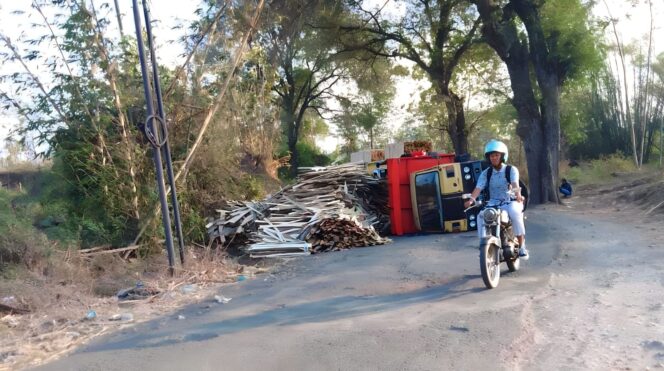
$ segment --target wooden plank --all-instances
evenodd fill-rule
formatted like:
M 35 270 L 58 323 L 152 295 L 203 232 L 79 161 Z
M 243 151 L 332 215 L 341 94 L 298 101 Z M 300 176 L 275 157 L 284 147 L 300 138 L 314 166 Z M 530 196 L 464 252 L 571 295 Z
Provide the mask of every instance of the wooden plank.
M 271 223 L 270 221 L 269 225 L 261 225 L 260 224 L 259 229 L 263 229 L 272 227 L 273 228 L 291 228 L 293 227 L 300 228 L 307 224 L 303 222 L 301 223 Z
M 81 251 L 81 255 L 86 257 L 100 255 L 109 254 L 121 252 L 134 250 L 138 249 L 141 245 L 133 245 L 127 247 L 115 249 L 110 250 L 96 251 L 89 253 L 85 253 Z
M 241 219 L 248 213 L 252 211 L 245 209 L 243 213 L 238 213 L 237 215 L 230 219 L 226 221 L 226 224 L 234 224 L 238 222 Z
M 284 240 L 283 236 L 278 233 L 279 232 L 272 229 L 263 229 L 262 232 L 267 235 L 273 237 L 271 238 L 275 239 L 279 241 L 283 241 Z
M 26 314 L 31 312 L 27 309 L 23 309 L 14 307 L 0 303 L 0 312 L 2 313 L 15 314 Z
M 259 257 L 263 258 L 280 257 L 291 257 L 305 255 L 310 255 L 311 253 L 307 251 L 307 252 L 286 253 L 278 253 L 262 255 L 251 254 L 249 255 L 253 258 L 257 258 Z
M 308 249 L 310 246 L 310 244 L 306 242 L 294 243 L 296 242 L 286 242 L 282 243 L 273 243 L 269 244 L 265 243 L 258 243 L 250 245 L 248 249 L 249 251 L 253 251 L 273 249 L 279 250 L 280 249 Z
M 251 214 L 245 217 L 240 224 L 240 226 L 243 226 L 249 223 L 253 218 L 255 221 L 256 216 L 252 213 Z

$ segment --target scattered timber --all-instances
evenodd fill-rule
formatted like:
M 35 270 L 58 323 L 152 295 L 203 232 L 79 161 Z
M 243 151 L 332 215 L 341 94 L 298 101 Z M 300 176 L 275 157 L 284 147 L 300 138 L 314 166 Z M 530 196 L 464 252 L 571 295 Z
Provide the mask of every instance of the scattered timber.
M 345 249 L 353 247 L 377 245 L 390 242 L 376 231 L 389 230 L 389 213 L 387 207 L 387 192 L 384 180 L 375 179 L 368 174 L 364 165 L 355 163 L 317 169 L 300 174 L 297 182 L 259 202 L 232 202 L 225 208 L 218 211 L 218 218 L 206 225 L 210 239 L 224 245 L 241 244 L 252 257 L 290 256 Z

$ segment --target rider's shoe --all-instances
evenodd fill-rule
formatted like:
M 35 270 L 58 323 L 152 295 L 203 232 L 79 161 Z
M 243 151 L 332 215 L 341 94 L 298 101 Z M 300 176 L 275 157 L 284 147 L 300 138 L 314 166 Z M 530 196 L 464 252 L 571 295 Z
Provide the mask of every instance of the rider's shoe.
M 520 259 L 524 260 L 528 260 L 529 258 L 529 252 L 525 246 L 526 245 L 524 245 L 519 248 L 519 255 Z

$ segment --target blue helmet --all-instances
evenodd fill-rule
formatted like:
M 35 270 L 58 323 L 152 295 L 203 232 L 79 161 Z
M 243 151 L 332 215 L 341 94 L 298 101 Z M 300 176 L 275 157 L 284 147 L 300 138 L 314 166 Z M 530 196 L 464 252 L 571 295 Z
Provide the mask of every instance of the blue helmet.
M 491 140 L 485 145 L 484 155 L 487 160 L 489 160 L 489 154 L 493 152 L 498 152 L 502 154 L 501 162 L 506 163 L 508 160 L 508 150 L 507 146 L 503 142 L 496 140 Z

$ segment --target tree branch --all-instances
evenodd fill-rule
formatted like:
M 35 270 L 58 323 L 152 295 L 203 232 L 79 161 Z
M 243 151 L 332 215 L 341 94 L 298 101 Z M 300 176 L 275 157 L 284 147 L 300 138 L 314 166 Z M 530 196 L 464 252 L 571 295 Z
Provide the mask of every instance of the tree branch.
M 67 118 L 64 114 L 61 109 L 52 98 L 46 90 L 45 86 L 41 82 L 37 76 L 32 72 L 18 52 L 14 45 L 12 44 L 10 38 L 3 33 L 0 33 L 0 39 L 2 39 L 6 45 L 12 52 L 16 60 L 18 60 L 28 74 L 37 85 L 39 89 L 42 93 L 51 106 L 57 113 L 60 118 L 64 123 L 68 122 Z
M 199 38 L 194 45 L 192 49 L 183 63 L 183 64 L 178 67 L 171 82 L 165 91 L 164 95 L 164 99 L 168 98 L 172 92 L 181 74 L 189 63 L 194 54 L 197 50 L 199 46 L 208 34 L 212 30 L 213 26 L 217 23 L 225 11 L 230 0 L 226 0 L 224 4 L 215 15 L 210 23 L 205 30 L 201 33 Z

